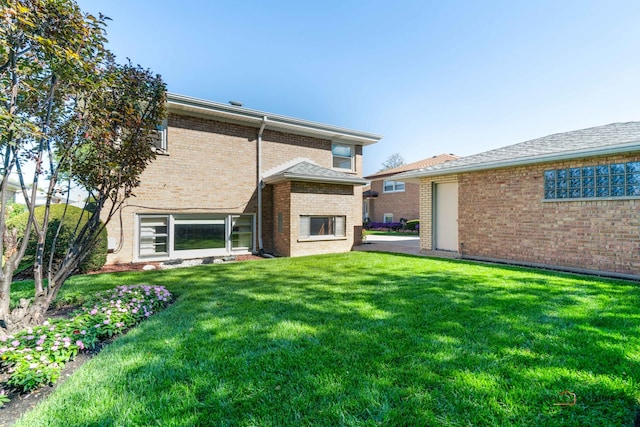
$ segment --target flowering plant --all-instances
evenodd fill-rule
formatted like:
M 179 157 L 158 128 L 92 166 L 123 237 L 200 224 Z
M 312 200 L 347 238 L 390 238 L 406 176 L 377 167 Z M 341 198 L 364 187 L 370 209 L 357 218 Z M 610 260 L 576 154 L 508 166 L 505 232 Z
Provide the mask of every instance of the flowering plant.
M 75 357 L 78 352 L 93 349 L 99 341 L 123 332 L 168 305 L 172 298 L 171 293 L 163 286 L 141 285 L 120 286 L 112 290 L 97 293 L 68 319 L 49 320 L 40 325 L 23 330 L 13 335 L 0 337 L 0 370 L 9 373 L 8 385 L 23 391 L 28 391 L 57 380 L 65 363 Z

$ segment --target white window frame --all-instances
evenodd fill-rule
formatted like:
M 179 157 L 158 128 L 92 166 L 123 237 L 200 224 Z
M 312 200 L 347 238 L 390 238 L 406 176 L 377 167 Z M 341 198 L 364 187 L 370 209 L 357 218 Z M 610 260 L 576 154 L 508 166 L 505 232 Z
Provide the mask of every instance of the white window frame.
M 392 223 L 393 221 L 393 214 L 391 213 L 385 213 L 383 216 L 383 223 Z M 390 220 L 387 220 L 388 219 Z
M 213 256 L 223 256 L 235 253 L 250 253 L 255 250 L 255 244 L 256 222 L 254 214 L 219 214 L 215 213 L 194 215 L 182 214 L 146 214 L 142 213 L 136 215 L 137 228 L 134 239 L 136 247 L 135 259 L 140 261 L 163 260 L 182 258 L 197 258 Z M 174 250 L 175 227 L 176 223 L 210 223 L 215 216 L 218 222 L 222 217 L 225 225 L 225 246 L 221 248 L 211 248 L 187 250 Z M 167 252 L 143 254 L 141 250 L 143 238 L 141 234 L 143 221 L 152 218 L 166 221 L 167 233 L 158 234 L 158 237 L 166 237 Z M 251 233 L 251 242 L 249 247 L 233 247 L 234 234 L 245 233 Z M 240 217 L 250 217 L 250 231 L 246 229 L 246 222 L 241 226 L 242 230 L 234 230 L 234 226 Z M 147 240 L 152 236 L 147 235 Z
M 383 182 L 383 192 L 386 193 L 404 192 L 405 190 L 405 182 L 402 181 L 386 180 L 384 181 Z M 387 190 L 387 186 L 391 186 L 391 189 Z
M 328 240 L 337 240 L 346 239 L 346 216 L 342 215 L 301 215 L 299 221 L 300 226 L 299 231 L 299 241 Z M 325 218 L 331 220 L 332 234 L 314 235 L 311 234 L 311 218 Z
M 349 171 L 351 172 L 355 170 L 355 146 L 351 145 L 334 142 L 332 145 L 332 168 L 345 171 Z M 340 159 L 344 160 L 349 159 L 350 167 L 348 168 L 344 168 L 336 166 L 336 159 Z M 335 151 L 340 148 L 344 149 L 345 148 L 349 148 L 350 152 L 349 156 L 336 154 Z

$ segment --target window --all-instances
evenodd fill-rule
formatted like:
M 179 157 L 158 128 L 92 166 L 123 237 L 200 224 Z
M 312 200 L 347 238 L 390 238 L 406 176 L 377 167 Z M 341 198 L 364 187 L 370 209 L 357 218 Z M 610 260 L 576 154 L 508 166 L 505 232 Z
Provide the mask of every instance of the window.
M 198 257 L 224 255 L 237 251 L 244 252 L 253 250 L 254 242 L 254 215 L 229 215 L 213 214 L 191 215 L 177 214 L 175 215 L 140 215 L 139 220 L 139 238 L 138 257 L 143 258 L 159 258 Z
M 388 181 L 384 181 L 383 188 L 383 192 L 387 193 L 396 192 L 404 192 L 405 190 L 405 183 L 401 181 L 396 181 L 386 180 Z
M 328 237 L 346 237 L 346 216 L 300 216 L 300 238 L 306 238 L 308 239 Z
M 162 153 L 166 153 L 168 149 L 167 138 L 167 120 L 165 119 L 162 124 L 158 126 L 152 138 L 152 144 L 154 149 L 158 152 Z
M 253 218 L 247 214 L 242 216 L 233 216 L 231 222 L 232 220 L 231 244 L 232 250 L 248 250 L 252 248 L 253 230 Z
M 354 152 L 354 148 L 353 146 L 335 143 L 332 144 L 333 164 L 333 168 L 341 169 L 345 169 L 351 171 L 355 168 L 353 166 Z
M 623 197 L 640 197 L 640 162 L 630 162 L 606 165 L 588 166 L 577 168 L 550 170 L 544 171 L 544 199 L 554 200 L 559 199 L 598 198 Z
M 149 256 L 168 255 L 168 216 L 147 216 L 140 218 L 139 253 L 141 257 Z
M 180 215 L 174 217 L 174 238 L 173 247 L 174 251 L 182 251 L 208 249 L 225 248 L 226 244 L 225 231 L 225 216 L 186 216 Z
M 392 223 L 393 221 L 393 214 L 392 214 L 386 213 L 388 214 L 384 214 L 383 221 L 385 223 Z

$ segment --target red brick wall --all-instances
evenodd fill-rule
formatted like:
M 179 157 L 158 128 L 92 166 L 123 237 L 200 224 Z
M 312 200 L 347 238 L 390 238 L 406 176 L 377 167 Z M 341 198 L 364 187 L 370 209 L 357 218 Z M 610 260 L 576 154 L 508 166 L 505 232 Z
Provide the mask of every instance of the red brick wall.
M 640 274 L 640 199 L 618 200 L 543 201 L 544 170 L 640 160 L 640 154 L 630 156 L 613 156 L 477 172 L 459 175 L 459 238 L 464 255 L 486 257 L 629 274 Z
M 409 220 L 418 219 L 420 214 L 419 209 L 419 199 L 420 185 L 412 183 L 405 183 L 405 192 L 384 193 L 383 188 L 383 184 L 384 180 L 376 180 L 371 182 L 371 190 L 378 192 L 377 198 L 371 199 L 370 208 L 370 217 L 373 222 L 384 222 L 384 214 L 393 214 L 393 220 L 397 222 L 402 218 Z

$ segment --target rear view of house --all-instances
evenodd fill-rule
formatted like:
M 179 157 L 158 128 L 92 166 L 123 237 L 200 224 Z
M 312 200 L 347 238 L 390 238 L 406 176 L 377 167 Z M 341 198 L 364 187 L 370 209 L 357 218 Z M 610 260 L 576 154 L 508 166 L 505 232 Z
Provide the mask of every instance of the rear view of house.
M 440 250 L 457 252 L 464 258 L 505 262 L 589 272 L 602 272 L 624 277 L 640 278 L 640 122 L 613 124 L 552 135 L 463 158 L 397 176 L 392 179 L 418 181 L 420 185 L 421 248 L 425 251 Z
M 261 251 L 282 256 L 294 256 L 349 251 L 360 235 L 362 189 L 362 147 L 379 141 L 381 136 L 174 94 L 168 94 L 168 119 L 157 140 L 157 157 L 142 174 L 140 186 L 121 212 L 121 220 L 113 219 L 108 227 L 112 249 L 108 263 L 212 257 Z

